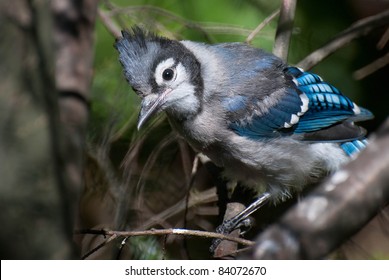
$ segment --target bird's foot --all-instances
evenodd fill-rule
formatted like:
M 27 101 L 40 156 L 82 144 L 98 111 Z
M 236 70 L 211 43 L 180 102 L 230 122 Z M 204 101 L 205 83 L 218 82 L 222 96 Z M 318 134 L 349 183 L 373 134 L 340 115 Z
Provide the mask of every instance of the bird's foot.
M 227 235 L 236 229 L 242 228 L 246 229 L 239 235 L 245 234 L 252 225 L 252 222 L 249 217 L 251 214 L 260 208 L 268 201 L 270 197 L 269 193 L 265 192 L 255 201 L 245 209 L 238 214 L 232 218 L 225 221 L 221 225 L 216 228 L 216 232 L 222 234 Z M 213 253 L 221 242 L 221 239 L 215 239 L 210 247 L 210 251 Z
M 240 217 L 237 216 L 224 222 L 216 228 L 216 233 L 222 234 L 224 235 L 228 235 L 235 230 L 239 229 L 240 230 L 239 235 L 240 236 L 244 235 L 253 225 L 253 220 L 249 217 L 242 219 L 244 220 L 239 220 Z M 210 252 L 214 252 L 219 245 L 221 243 L 222 239 L 214 239 L 210 248 Z

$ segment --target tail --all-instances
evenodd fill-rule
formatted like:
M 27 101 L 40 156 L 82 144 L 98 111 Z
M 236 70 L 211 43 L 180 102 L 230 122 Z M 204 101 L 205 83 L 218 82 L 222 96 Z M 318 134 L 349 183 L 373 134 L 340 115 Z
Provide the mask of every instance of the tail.
M 365 138 L 363 139 L 355 140 L 348 142 L 342 143 L 340 146 L 349 157 L 354 156 L 357 154 L 367 146 L 368 142 L 369 141 Z

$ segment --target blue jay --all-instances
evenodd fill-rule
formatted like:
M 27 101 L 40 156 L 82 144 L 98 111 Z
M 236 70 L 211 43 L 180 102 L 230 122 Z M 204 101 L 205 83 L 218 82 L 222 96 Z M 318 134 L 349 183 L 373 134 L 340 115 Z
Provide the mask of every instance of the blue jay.
M 196 150 L 206 155 L 217 165 L 224 168 L 225 176 L 257 191 L 259 195 L 258 199 L 243 212 L 225 223 L 218 231 L 227 232 L 232 230 L 265 202 L 283 200 L 306 186 L 316 182 L 328 174 L 336 170 L 366 145 L 365 130 L 353 123 L 373 118 L 371 112 L 358 106 L 333 86 L 326 82 L 319 76 L 288 65 L 278 57 L 243 43 L 224 43 L 211 45 L 197 42 L 172 40 L 144 31 L 137 26 L 130 31 L 122 31 L 122 37 L 115 44 L 127 80 L 134 90 L 142 99 L 138 123 L 138 129 L 157 113 L 164 110 L 172 127 Z

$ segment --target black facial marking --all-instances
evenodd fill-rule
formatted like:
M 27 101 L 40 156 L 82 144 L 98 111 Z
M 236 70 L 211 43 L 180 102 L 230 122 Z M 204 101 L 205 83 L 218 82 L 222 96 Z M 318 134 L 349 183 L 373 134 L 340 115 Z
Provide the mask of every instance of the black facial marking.
M 174 78 L 177 64 L 180 63 L 185 67 L 189 75 L 190 83 L 196 87 L 196 93 L 202 100 L 203 88 L 203 80 L 201 76 L 201 65 L 192 52 L 185 47 L 181 42 L 163 37 L 157 35 L 151 32 L 146 31 L 136 26 L 127 31 L 122 31 L 123 38 L 117 40 L 115 45 L 120 55 L 119 59 L 123 66 L 125 75 L 128 81 L 133 87 L 136 93 L 142 96 L 147 93 L 143 92 L 148 85 L 153 93 L 161 92 L 162 88 L 156 83 L 155 76 L 156 67 L 163 61 L 170 58 L 174 58 L 175 64 L 169 68 L 163 70 L 162 77 L 165 81 L 169 81 Z
M 144 95 L 145 94 L 133 86 L 131 86 L 132 90 L 139 96 L 142 96 L 143 98 Z

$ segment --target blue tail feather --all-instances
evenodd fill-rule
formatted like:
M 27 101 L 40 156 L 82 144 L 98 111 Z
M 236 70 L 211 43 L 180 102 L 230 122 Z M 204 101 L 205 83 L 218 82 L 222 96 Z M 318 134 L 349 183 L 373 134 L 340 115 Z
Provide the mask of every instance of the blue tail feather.
M 367 139 L 363 138 L 365 139 L 356 140 L 344 143 L 340 145 L 340 146 L 348 156 L 352 156 L 358 153 L 366 147 L 368 143 Z

